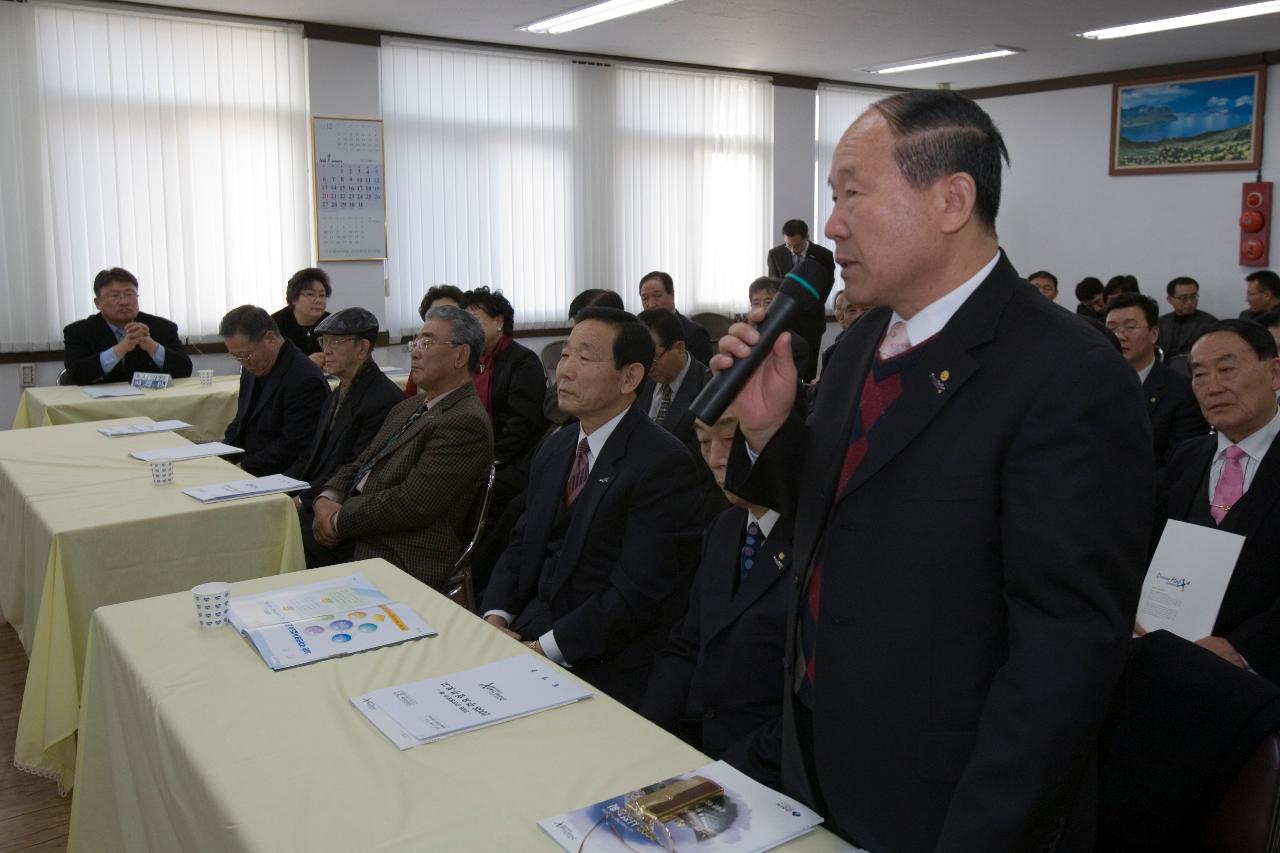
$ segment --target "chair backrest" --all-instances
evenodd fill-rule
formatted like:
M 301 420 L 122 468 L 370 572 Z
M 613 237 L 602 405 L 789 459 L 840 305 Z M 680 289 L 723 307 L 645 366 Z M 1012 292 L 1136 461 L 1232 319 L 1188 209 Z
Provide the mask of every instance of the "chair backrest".
M 713 351 L 716 351 L 715 342 L 726 334 L 732 321 L 724 315 L 712 312 L 694 314 L 690 319 L 707 330 L 713 343 Z
M 71 384 L 68 372 L 65 368 L 59 373 L 57 380 L 57 385 L 62 386 L 67 386 Z
M 1201 840 L 1204 848 L 1209 853 L 1271 853 L 1280 848 L 1280 733 L 1273 733 L 1264 739 L 1237 775 L 1205 825 Z
M 472 535 L 454 566 L 453 572 L 445 587 L 444 595 L 469 610 L 474 611 L 476 606 L 471 575 L 470 557 L 484 531 L 496 472 L 496 462 L 491 462 L 485 481 L 481 483 L 468 514 L 467 529 Z
M 541 359 L 548 381 L 554 381 L 556 368 L 564 348 L 567 343 L 567 339 L 560 339 L 548 343 L 543 348 L 541 352 Z

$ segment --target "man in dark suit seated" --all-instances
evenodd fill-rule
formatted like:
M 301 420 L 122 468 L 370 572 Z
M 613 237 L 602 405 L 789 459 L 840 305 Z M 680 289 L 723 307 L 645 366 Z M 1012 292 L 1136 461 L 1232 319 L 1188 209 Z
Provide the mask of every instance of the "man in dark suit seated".
M 681 314 L 675 307 L 673 278 L 667 273 L 662 271 L 654 271 L 645 275 L 640 281 L 639 290 L 643 310 L 663 309 L 673 313 L 681 322 L 687 350 L 694 358 L 706 364 L 713 353 L 713 348 L 709 333 L 705 328 Z
M 653 359 L 654 345 L 646 328 L 631 314 L 607 307 L 581 310 L 556 370 L 560 408 L 579 419 L 546 440 L 533 459 L 525 510 L 488 584 L 481 610 L 487 620 L 633 709 L 641 698 L 656 654 L 676 620 L 684 613 L 697 536 L 698 491 L 696 463 L 688 449 L 632 404 Z
M 688 408 L 707 382 L 709 368 L 687 352 L 681 326 L 677 318 L 669 312 L 657 309 L 642 312 L 637 318 L 648 328 L 655 345 L 655 353 L 649 377 L 652 381 L 643 384 L 636 405 L 654 421 L 691 448 L 695 447 L 694 417 Z
M 94 302 L 100 313 L 67 325 L 63 330 L 65 350 L 64 364 L 70 384 L 84 385 L 105 382 L 130 382 L 135 372 L 167 373 L 175 378 L 189 377 L 192 372 L 192 361 L 183 350 L 176 325 L 164 318 L 140 312 L 138 308 L 138 281 L 132 273 L 121 268 L 112 268 L 98 272 L 94 282 Z
M 1208 429 L 1187 377 L 1164 366 L 1154 348 L 1159 335 L 1157 320 L 1158 308 L 1154 300 L 1142 294 L 1119 293 L 1107 305 L 1106 326 L 1120 342 L 1122 354 L 1139 375 L 1152 428 L 1155 467 L 1163 467 L 1178 444 L 1190 438 L 1207 434 Z
M 1180 445 L 1160 479 L 1158 495 L 1158 528 L 1169 518 L 1244 535 L 1245 543 L 1234 568 L 1211 636 L 1197 642 L 1237 666 L 1246 667 L 1280 684 L 1280 448 L 1275 439 L 1280 430 L 1275 391 L 1280 389 L 1280 366 L 1275 341 L 1266 329 L 1249 321 L 1221 320 L 1193 345 L 1190 357 L 1193 389 L 1206 419 L 1218 433 L 1190 440 Z
M 412 346 L 411 367 L 421 394 L 398 402 L 361 456 L 341 468 L 324 486 L 309 512 L 300 516 L 309 567 L 380 556 L 421 581 L 438 589 L 447 582 L 464 546 L 468 515 L 493 459 L 493 438 L 489 420 L 470 380 L 483 348 L 483 332 L 473 316 L 454 306 L 433 307 Z
M 723 759 L 772 788 L 780 785 L 778 728 L 781 718 L 786 616 L 791 590 L 792 523 L 774 511 L 745 501 L 728 491 L 723 493 L 732 505 L 713 522 L 704 541 L 701 564 L 695 578 L 688 610 L 657 657 L 639 713 L 716 759 Z M 696 427 L 701 453 L 721 489 L 737 423 L 736 418 L 728 414 L 710 428 L 699 422 Z
M 280 335 L 274 321 L 266 311 L 256 306 L 244 305 L 231 310 L 221 320 L 219 330 L 229 355 L 241 365 L 237 413 L 225 432 L 224 442 L 244 449 L 244 454 L 229 459 L 254 476 L 282 473 L 306 457 L 315 433 L 321 408 L 330 389 L 322 372 L 301 350 Z
M 748 287 L 749 304 L 751 311 L 767 311 L 780 290 L 781 282 L 778 278 L 758 277 Z M 790 345 L 793 359 L 800 377 L 804 382 L 815 349 L 810 348 L 808 341 L 793 326 Z
M 825 371 L 832 354 L 848 329 L 854 323 L 873 306 L 850 302 L 847 297 L 843 288 L 836 292 L 833 302 L 833 315 L 841 330 L 831 345 L 821 354 L 821 370 Z
M 324 357 L 323 370 L 338 378 L 338 386 L 330 392 L 322 408 L 310 451 L 285 472 L 288 476 L 309 481 L 313 486 L 294 498 L 300 509 L 310 505 L 314 492 L 342 466 L 354 460 L 363 452 L 382 425 L 389 410 L 402 399 L 402 392 L 373 359 L 373 350 L 380 327 L 376 316 L 362 308 L 354 307 L 341 310 L 328 316 L 315 326 L 315 335 Z
M 1280 308 L 1280 275 L 1270 270 L 1259 270 L 1246 275 L 1246 300 L 1248 307 L 1238 315 L 1240 319 L 1256 321 L 1268 312 Z
M 1166 287 L 1166 298 L 1173 311 L 1158 317 L 1159 345 L 1163 354 L 1164 363 L 1184 374 L 1188 373 L 1186 362 L 1192 344 L 1212 325 L 1217 322 L 1217 317 L 1198 309 L 1199 286 L 1195 278 L 1180 276 L 1172 279 Z
M 784 242 L 770 250 L 767 256 L 767 271 L 769 277 L 780 280 L 805 259 L 815 260 L 835 274 L 835 261 L 831 251 L 809 240 L 809 228 L 804 221 L 796 219 L 786 221 L 782 228 Z M 809 351 L 813 356 L 808 364 L 801 366 L 800 377 L 806 383 L 812 381 L 816 374 L 816 358 L 821 349 L 821 342 L 826 328 L 825 305 L 818 303 L 796 320 L 791 330 L 804 339 Z

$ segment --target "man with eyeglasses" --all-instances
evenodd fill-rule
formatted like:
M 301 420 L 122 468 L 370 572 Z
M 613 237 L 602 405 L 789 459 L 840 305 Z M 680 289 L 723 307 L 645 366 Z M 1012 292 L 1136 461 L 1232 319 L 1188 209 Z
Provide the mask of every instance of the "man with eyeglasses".
M 403 399 L 401 391 L 373 359 L 373 351 L 379 330 L 378 318 L 365 309 L 354 306 L 335 312 L 316 325 L 315 331 L 324 361 L 323 371 L 338 378 L 338 386 L 330 392 L 322 408 L 309 453 L 285 472 L 289 476 L 309 481 L 313 487 L 294 498 L 300 509 L 310 505 L 315 491 L 343 465 L 352 461 L 363 452 L 382 425 L 389 411 Z
M 1195 279 L 1187 276 L 1179 276 L 1172 279 L 1166 287 L 1167 300 L 1173 311 L 1158 318 L 1159 342 L 1166 364 L 1182 373 L 1187 374 L 1186 359 L 1192 345 L 1208 328 L 1217 322 L 1217 317 L 1198 309 L 1199 285 Z
M 226 431 L 224 441 L 246 451 L 238 458 L 229 458 L 255 477 L 287 471 L 307 454 L 329 388 L 321 370 L 296 346 L 281 335 L 274 321 L 264 309 L 250 304 L 231 309 L 221 320 L 219 330 L 230 357 L 239 363 L 242 368 L 236 414 Z
M 118 267 L 100 271 L 94 279 L 94 302 L 100 313 L 67 325 L 63 330 L 65 349 L 64 364 L 69 384 L 83 385 L 107 382 L 130 382 L 135 371 L 166 373 L 175 378 L 189 377 L 192 372 L 192 361 L 183 350 L 176 324 L 164 318 L 138 311 L 138 279 L 127 270 Z
M 1151 423 L 1156 468 L 1163 467 L 1178 442 L 1208 433 L 1208 427 L 1200 413 L 1187 378 L 1164 365 L 1157 356 L 1155 346 L 1158 335 L 1156 302 L 1149 297 L 1132 293 L 1119 293 L 1108 304 L 1106 326 L 1120 342 L 1122 355 L 1137 372 L 1142 385 L 1147 410 Z
M 468 516 L 494 458 L 492 427 L 471 380 L 484 348 L 484 333 L 476 319 L 455 305 L 432 307 L 412 346 L 411 369 L 420 394 L 400 401 L 391 411 L 363 453 L 328 480 L 310 510 L 299 515 L 309 567 L 375 557 L 384 558 L 422 582 L 439 589 L 447 582 L 466 542 Z
M 687 409 L 706 383 L 709 369 L 687 352 L 681 325 L 674 315 L 659 308 L 639 313 L 638 318 L 648 329 L 655 346 L 655 354 L 648 376 L 650 381 L 643 384 L 637 398 L 637 406 L 653 420 L 692 449 L 697 446 L 694 430 L 694 417 Z

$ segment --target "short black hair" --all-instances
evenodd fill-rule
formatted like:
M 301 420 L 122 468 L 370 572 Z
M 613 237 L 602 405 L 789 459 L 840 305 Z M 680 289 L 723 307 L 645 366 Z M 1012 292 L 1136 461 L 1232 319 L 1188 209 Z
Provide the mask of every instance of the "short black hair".
M 1057 290 L 1059 284 L 1056 276 L 1047 270 L 1040 270 L 1027 275 L 1027 282 L 1038 278 L 1049 279 Z
M 1269 329 L 1280 327 L 1280 307 L 1266 312 L 1252 320 L 1264 328 Z
M 792 219 L 785 222 L 782 227 L 782 234 L 787 237 L 801 236 L 807 238 L 809 235 L 809 230 L 807 224 L 802 220 L 796 219 Z
M 641 278 L 638 286 L 638 290 L 642 287 L 645 282 L 655 279 L 660 281 L 666 293 L 671 294 L 674 292 L 674 285 L 672 277 L 667 272 L 654 270 L 648 273 Z
M 1275 297 L 1280 298 L 1280 276 L 1270 270 L 1262 270 L 1248 274 L 1245 279 L 1246 282 L 1256 281 L 1260 287 L 1271 293 Z
M 974 210 L 977 220 L 989 230 L 994 230 L 1001 194 L 1001 160 L 1009 164 L 1009 155 L 1001 134 L 988 114 L 972 100 L 952 90 L 917 90 L 895 94 L 871 105 L 887 122 L 894 137 L 894 157 L 900 172 L 907 184 L 916 189 L 924 189 L 946 175 L 961 172 L 969 174 L 975 183 L 976 195 Z
M 324 288 L 326 297 L 332 297 L 332 288 L 329 276 L 322 268 L 305 268 L 294 273 L 288 281 L 286 291 L 287 303 L 292 306 L 298 299 L 303 289 L 312 282 L 319 282 Z
M 625 307 L 621 296 L 612 290 L 607 289 L 591 288 L 583 291 L 575 296 L 570 303 L 568 311 L 569 320 L 574 320 L 578 312 L 588 306 L 597 306 L 615 308 L 623 311 Z
M 101 290 L 109 284 L 115 282 L 130 284 L 136 289 L 140 289 L 137 278 L 131 272 L 119 267 L 101 270 L 95 277 L 93 286 L 95 298 L 99 295 Z
M 749 296 L 753 296 L 757 293 L 762 291 L 776 293 L 780 290 L 781 284 L 781 279 L 765 276 L 761 276 L 752 281 L 748 289 Z
M 1209 327 L 1196 339 L 1196 343 L 1208 335 L 1220 332 L 1228 332 L 1239 335 L 1262 362 L 1278 357 L 1276 342 L 1267 328 L 1252 320 L 1226 319 L 1218 321 Z
M 1096 277 L 1089 276 L 1082 279 L 1075 287 L 1075 295 L 1078 301 L 1082 303 L 1087 303 L 1103 292 L 1104 286 L 1100 279 Z
M 452 299 L 458 306 L 462 304 L 464 296 L 463 291 L 456 286 L 448 284 L 441 284 L 430 287 L 419 304 L 418 312 L 425 322 L 426 315 L 435 301 L 442 298 Z
M 671 312 L 664 309 L 650 309 L 640 313 L 636 318 L 650 330 L 657 335 L 659 341 L 664 348 L 669 349 L 677 343 L 685 340 L 683 328 L 678 318 Z
M 1178 276 L 1169 281 L 1166 287 L 1166 295 L 1173 296 L 1177 287 L 1183 285 L 1191 285 L 1196 287 L 1197 291 L 1199 290 L 1199 284 L 1195 279 L 1188 276 Z
M 461 303 L 461 308 L 468 309 L 475 306 L 491 318 L 501 317 L 503 321 L 503 334 L 509 337 L 513 335 L 514 317 L 514 307 L 500 290 L 491 291 L 487 286 L 480 286 L 464 293 Z
M 223 339 L 239 334 L 254 343 L 259 341 L 269 332 L 279 335 L 278 327 L 269 313 L 260 307 L 252 305 L 243 305 L 230 310 L 220 321 L 218 333 Z
M 1108 301 L 1117 294 L 1122 293 L 1140 293 L 1137 278 L 1132 275 L 1121 274 L 1114 276 L 1109 279 L 1104 287 L 1103 292 Z
M 1137 307 L 1141 308 L 1149 327 L 1154 327 L 1158 324 L 1159 309 L 1155 301 L 1149 297 L 1139 293 L 1122 292 L 1111 298 L 1107 304 L 1106 310 L 1108 315 L 1114 310 L 1131 307 Z
M 640 364 L 646 373 L 651 368 L 655 352 L 655 347 L 647 327 L 633 315 L 623 310 L 604 307 L 594 306 L 585 308 L 577 315 L 576 322 L 581 323 L 588 320 L 594 320 L 605 323 L 613 328 L 616 334 L 613 346 L 613 355 L 615 366 L 619 371 L 631 364 Z

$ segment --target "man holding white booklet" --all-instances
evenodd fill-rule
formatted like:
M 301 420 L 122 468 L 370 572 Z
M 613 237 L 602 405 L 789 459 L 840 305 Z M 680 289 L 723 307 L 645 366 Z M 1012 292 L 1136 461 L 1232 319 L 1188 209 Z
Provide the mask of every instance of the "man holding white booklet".
M 1228 661 L 1280 684 L 1280 529 L 1280 450 L 1275 447 L 1280 425 L 1275 393 L 1280 387 L 1280 362 L 1275 341 L 1266 328 L 1251 322 L 1226 319 L 1215 324 L 1193 344 L 1189 360 L 1193 390 L 1205 418 L 1218 434 L 1188 440 L 1179 446 L 1160 479 L 1157 530 L 1172 519 L 1245 536 L 1243 547 L 1234 565 L 1221 567 L 1231 575 L 1211 634 L 1196 642 Z

